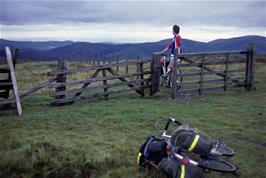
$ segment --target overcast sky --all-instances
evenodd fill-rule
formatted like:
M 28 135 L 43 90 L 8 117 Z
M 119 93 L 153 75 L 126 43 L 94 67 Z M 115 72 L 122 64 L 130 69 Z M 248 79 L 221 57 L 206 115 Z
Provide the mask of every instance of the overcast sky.
M 266 36 L 266 5 L 265 0 L 261 1 L 249 0 L 239 0 L 233 1 L 229 0 L 219 1 L 210 0 L 200 1 L 193 0 L 181 1 L 162 1 L 164 0 L 150 1 L 131 0 L 124 1 L 120 0 L 112 1 L 88 1 L 60 0 L 56 1 L 48 0 L 1 0 L 1 22 L 0 26 L 1 30 L 1 38 L 16 40 L 68 40 L 79 41 L 102 42 L 137 42 L 156 41 L 172 37 L 171 30 L 174 23 L 181 27 L 180 37 L 200 41 L 208 41 L 220 38 L 227 38 L 246 35 L 259 35 Z

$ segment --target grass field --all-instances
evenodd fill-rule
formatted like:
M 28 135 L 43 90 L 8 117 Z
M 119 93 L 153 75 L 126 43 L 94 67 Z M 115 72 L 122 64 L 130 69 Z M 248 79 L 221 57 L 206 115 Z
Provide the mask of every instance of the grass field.
M 136 158 L 137 151 L 147 135 L 152 134 L 159 135 L 155 128 L 155 122 L 159 119 L 170 117 L 181 117 L 183 121 L 201 129 L 214 138 L 219 138 L 237 150 L 236 156 L 230 159 L 238 168 L 236 174 L 207 173 L 206 178 L 233 178 L 237 177 L 244 178 L 264 178 L 266 174 L 265 166 L 266 162 L 266 63 L 257 63 L 256 68 L 255 85 L 256 89 L 248 93 L 243 89 L 237 89 L 226 92 L 219 91 L 206 94 L 200 97 L 195 95 L 185 101 L 179 100 L 170 100 L 170 89 L 164 88 L 154 96 L 141 98 L 134 93 L 109 97 L 109 100 L 100 99 L 88 102 L 78 102 L 72 105 L 60 107 L 49 107 L 50 97 L 41 93 L 26 98 L 23 103 L 23 115 L 20 120 L 16 115 L 14 109 L 8 110 L 1 110 L 0 115 L 0 177 L 31 177 L 67 178 L 78 177 L 110 177 L 119 178 L 142 177 L 137 171 Z M 20 81 L 23 76 L 18 74 Z M 19 70 L 19 64 L 16 72 L 25 70 Z

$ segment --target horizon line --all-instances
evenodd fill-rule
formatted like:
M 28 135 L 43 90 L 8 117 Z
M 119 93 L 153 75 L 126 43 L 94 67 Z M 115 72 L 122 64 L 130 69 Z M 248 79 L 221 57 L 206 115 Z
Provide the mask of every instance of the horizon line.
M 4 38 L 0 38 L 0 40 L 12 41 L 21 42 L 64 42 L 68 41 L 76 43 L 96 43 L 113 44 L 134 44 L 149 43 L 160 42 L 165 40 L 169 40 L 172 38 L 167 38 L 159 40 L 153 41 L 134 42 L 120 41 L 122 42 L 114 41 L 85 41 L 65 39 L 66 40 L 57 39 L 59 40 L 53 39 L 42 39 L 44 40 L 38 39 L 15 39 L 17 38 L 10 39 Z M 181 38 L 184 40 L 188 40 L 196 42 L 207 43 L 217 40 L 226 40 L 235 38 L 248 37 L 262 37 L 266 38 L 266 34 L 265 36 L 261 35 L 240 35 L 242 36 L 238 36 L 226 38 L 219 38 L 211 40 L 206 42 L 198 40 L 195 40 L 187 38 Z

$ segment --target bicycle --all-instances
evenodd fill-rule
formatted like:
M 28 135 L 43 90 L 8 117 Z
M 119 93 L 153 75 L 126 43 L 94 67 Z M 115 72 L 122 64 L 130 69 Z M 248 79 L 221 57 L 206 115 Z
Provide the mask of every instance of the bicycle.
M 161 56 L 162 56 L 160 60 L 161 66 L 161 86 L 162 86 L 167 83 L 167 85 L 169 88 L 172 84 L 173 74 L 172 66 L 169 71 L 168 68 L 167 70 L 168 66 L 173 58 L 173 56 L 169 57 L 171 58 L 166 58 L 166 54 L 161 54 Z M 176 81 L 177 90 L 181 88 L 182 77 L 181 73 L 182 74 L 181 70 L 177 65 L 176 68 L 176 72 L 177 76 Z
M 173 118 L 168 118 L 168 120 L 165 126 L 161 136 L 166 139 L 167 144 L 167 148 L 166 148 L 168 155 L 168 157 L 158 165 L 158 168 L 155 177 L 162 177 L 164 174 L 161 165 L 163 165 L 163 162 L 168 160 L 171 159 L 175 159 L 181 161 L 183 164 L 195 166 L 201 168 L 206 171 L 214 171 L 227 173 L 231 173 L 236 171 L 236 166 L 222 158 L 222 156 L 231 156 L 235 155 L 235 151 L 231 148 L 219 140 L 213 143 L 213 145 L 209 153 L 205 156 L 199 156 L 194 154 L 188 150 L 182 148 L 172 144 L 171 141 L 172 136 L 167 133 L 170 124 L 173 123 L 177 124 L 178 126 L 182 126 L 182 123 Z M 195 160 L 198 159 L 198 161 Z

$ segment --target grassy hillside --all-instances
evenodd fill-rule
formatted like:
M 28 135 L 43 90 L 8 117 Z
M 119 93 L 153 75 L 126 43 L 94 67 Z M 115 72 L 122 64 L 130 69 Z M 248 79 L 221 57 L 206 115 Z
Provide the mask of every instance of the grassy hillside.
M 257 63 L 255 81 L 256 89 L 250 92 L 241 89 L 225 92 L 212 92 L 201 97 L 195 96 L 186 100 L 169 100 L 170 93 L 169 89 L 164 88 L 154 96 L 141 98 L 134 93 L 109 97 L 107 101 L 100 99 L 88 102 L 78 102 L 70 106 L 54 107 L 47 105 L 51 99 L 47 96 L 47 91 L 32 96 L 25 99 L 23 105 L 23 115 L 20 120 L 15 114 L 14 110 L 1 110 L 0 115 L 0 177 L 57 177 L 61 178 L 80 177 L 117 177 L 141 177 L 135 164 L 137 151 L 147 135 L 152 134 L 158 135 L 154 125 L 157 120 L 168 117 L 181 117 L 183 121 L 203 130 L 214 138 L 220 138 L 237 150 L 237 155 L 230 160 L 237 165 L 238 171 L 234 174 L 207 173 L 206 178 L 233 178 L 237 177 L 246 178 L 254 177 L 259 178 L 264 178 L 266 174 L 264 167 L 266 161 L 266 63 Z M 21 64 L 29 67 L 17 68 L 21 88 L 25 87 L 33 77 L 39 75 L 45 77 L 46 67 L 54 67 L 53 63 L 36 63 L 34 68 L 28 64 Z M 25 75 L 29 78 L 24 78 L 25 71 L 32 71 Z M 41 69 L 42 73 L 35 72 Z

